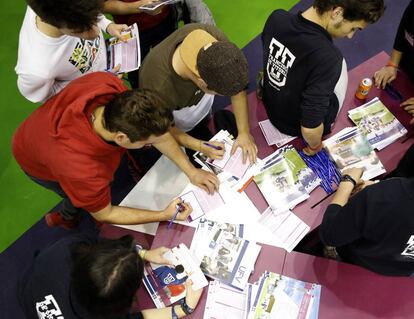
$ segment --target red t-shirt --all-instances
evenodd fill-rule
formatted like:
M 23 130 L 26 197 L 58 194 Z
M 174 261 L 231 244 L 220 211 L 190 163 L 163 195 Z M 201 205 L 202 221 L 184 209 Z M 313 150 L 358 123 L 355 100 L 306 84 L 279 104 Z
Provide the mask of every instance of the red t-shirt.
M 17 161 L 24 171 L 30 175 L 44 180 L 57 181 L 70 199 L 75 207 L 83 208 L 90 212 L 96 212 L 104 208 L 111 202 L 110 183 L 124 153 L 124 149 L 107 143 L 95 133 L 90 118 L 91 113 L 96 107 L 106 105 L 115 95 L 128 89 L 122 81 L 112 74 L 105 72 L 96 72 L 81 77 L 71 82 L 58 94 L 46 102 L 32 113 L 20 126 L 15 132 L 12 143 L 13 153 Z
M 168 17 L 172 10 L 171 5 L 163 5 L 160 13 L 155 15 L 148 14 L 144 12 L 140 13 L 125 15 L 113 15 L 114 21 L 119 24 L 126 24 L 129 26 L 135 23 L 137 23 L 139 31 L 143 31 L 152 28 L 160 24 Z M 126 2 L 134 2 L 137 0 L 120 0 Z

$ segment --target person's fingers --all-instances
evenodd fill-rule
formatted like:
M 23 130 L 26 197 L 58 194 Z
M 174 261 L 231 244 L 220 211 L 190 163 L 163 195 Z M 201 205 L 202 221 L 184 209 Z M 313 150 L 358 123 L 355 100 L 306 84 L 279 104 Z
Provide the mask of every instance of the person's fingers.
M 249 154 L 248 155 L 248 151 L 247 147 L 242 147 L 242 163 L 245 164 L 248 156 Z
M 118 64 L 110 71 L 114 73 L 118 73 L 118 72 L 121 68 L 121 64 Z
M 254 143 L 249 153 L 249 159 L 251 164 L 255 163 L 257 158 L 257 147 Z
M 380 73 L 379 71 L 378 71 L 374 73 L 374 84 L 378 89 L 380 86 L 381 80 Z
M 187 279 L 186 282 L 186 288 L 191 289 L 192 289 L 193 283 L 191 279 Z
M 237 142 L 233 143 L 233 146 L 232 146 L 230 154 L 233 155 L 235 152 L 238 146 L 238 143 Z
M 410 98 L 408 99 L 399 105 L 403 107 L 406 106 L 414 104 L 414 98 Z

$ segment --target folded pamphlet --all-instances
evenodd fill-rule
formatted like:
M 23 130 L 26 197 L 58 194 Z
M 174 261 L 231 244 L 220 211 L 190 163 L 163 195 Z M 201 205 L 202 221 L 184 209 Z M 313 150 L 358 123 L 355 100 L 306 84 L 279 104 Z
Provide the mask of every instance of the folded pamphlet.
M 201 219 L 193 238 L 193 242 L 191 246 L 191 252 L 195 255 L 196 260 L 200 262 L 200 267 L 204 274 L 209 277 L 220 281 L 233 287 L 240 289 L 244 289 L 250 275 L 254 268 L 261 246 L 235 235 L 239 228 L 229 224 L 225 227 L 221 226 L 227 224 L 220 224 L 212 225 L 209 231 L 203 231 L 200 225 L 202 222 Z
M 349 111 L 348 114 L 350 118 L 362 131 L 366 135 L 368 140 L 372 147 L 372 148 L 380 150 L 389 145 L 399 138 L 403 136 L 407 133 L 407 130 L 379 99 L 377 96 L 374 99 L 360 106 Z
M 184 244 L 180 244 L 178 247 L 174 247 L 163 256 L 175 266 L 149 263 L 145 264 L 143 282 L 152 299 L 157 308 L 163 308 L 168 306 L 185 297 L 186 295 L 186 287 L 185 283 L 187 279 L 191 279 L 193 283 L 193 289 L 197 290 L 208 285 L 207 280 L 202 272 L 195 259 L 188 249 Z
M 294 136 L 292 136 L 285 134 L 281 133 L 270 121 L 268 118 L 267 120 L 261 121 L 258 123 L 260 128 L 261 129 L 264 136 L 268 145 L 275 145 L 278 147 L 280 147 L 288 143 L 298 137 Z
M 118 65 L 122 66 L 118 72 L 119 73 L 125 73 L 130 72 L 136 70 L 140 67 L 141 62 L 140 43 L 139 36 L 138 27 L 136 23 L 135 23 L 122 33 L 122 37 L 124 41 L 118 40 L 120 39 L 114 37 L 107 40 L 107 66 L 108 70 L 112 70 L 114 68 Z
M 258 186 L 268 203 L 276 213 L 282 212 L 292 208 L 309 197 L 309 193 L 320 184 L 320 180 L 317 176 L 305 163 L 293 146 L 289 145 L 279 149 L 261 162 L 261 168 L 259 173 L 254 176 L 254 180 Z
M 368 141 L 366 136 L 359 127 L 347 127 L 323 142 L 325 148 L 331 158 L 342 174 L 346 169 L 355 167 L 364 169 L 363 170 L 362 180 L 368 180 L 374 178 L 386 172 L 379 158 Z

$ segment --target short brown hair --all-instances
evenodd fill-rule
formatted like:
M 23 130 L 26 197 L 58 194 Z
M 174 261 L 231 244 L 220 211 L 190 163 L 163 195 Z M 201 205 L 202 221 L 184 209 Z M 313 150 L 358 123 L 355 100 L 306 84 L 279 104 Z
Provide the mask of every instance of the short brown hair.
M 218 41 L 213 43 L 206 49 L 201 49 L 198 54 L 197 59 L 197 67 L 200 77 L 206 82 L 208 89 L 225 96 L 232 96 L 246 89 L 249 80 L 248 77 L 248 65 L 247 60 L 243 53 L 235 44 L 228 41 Z
M 98 22 L 98 16 L 103 10 L 103 6 L 104 0 L 26 0 L 27 3 L 36 14 L 45 22 L 59 28 L 67 28 L 76 32 L 84 32 L 89 30 Z
M 149 90 L 143 89 L 136 89 L 123 92 L 115 97 L 110 103 L 105 106 L 104 113 L 104 128 L 111 132 L 122 132 L 126 134 L 132 143 L 134 142 L 148 139 L 151 135 L 160 136 L 167 132 L 173 121 L 173 117 L 171 109 L 167 108 L 160 98 L 155 94 Z
M 368 23 L 375 23 L 383 15 L 385 8 L 384 4 L 384 0 L 315 0 L 313 6 L 317 10 L 320 15 L 336 7 L 341 7 L 344 9 L 343 18 L 349 21 L 354 21 L 363 20 Z

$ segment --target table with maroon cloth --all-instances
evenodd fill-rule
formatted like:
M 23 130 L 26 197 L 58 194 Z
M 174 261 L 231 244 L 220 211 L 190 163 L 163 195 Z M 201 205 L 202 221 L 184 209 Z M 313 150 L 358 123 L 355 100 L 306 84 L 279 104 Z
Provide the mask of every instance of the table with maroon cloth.
M 359 318 L 414 318 L 414 299 L 412 295 L 414 288 L 414 281 L 410 278 L 389 277 L 378 275 L 360 267 L 296 252 L 288 253 L 284 249 L 263 245 L 249 282 L 254 282 L 266 270 L 286 275 L 301 280 L 322 284 L 319 318 Z M 108 225 L 104 226 L 101 235 L 107 237 L 118 237 L 124 234 L 131 234 L 144 246 L 155 248 L 161 246 L 171 247 L 183 243 L 190 246 L 195 229 L 174 223 L 171 229 L 167 229 L 167 223 L 160 223 L 155 237 Z M 349 84 L 344 104 L 333 129 L 332 135 L 353 124 L 348 117 L 348 110 L 363 104 L 353 96 L 361 78 L 369 77 L 388 61 L 388 55 L 382 52 L 363 63 L 349 72 Z M 327 195 L 319 186 L 311 195 L 309 199 L 295 207 L 293 211 L 314 230 L 320 224 L 325 210 L 330 201 L 329 199 L 319 202 Z M 259 150 L 259 157 L 263 158 L 275 151 L 276 146 L 268 146 L 257 122 L 268 118 L 263 106 L 253 93 L 248 96 L 251 131 Z M 394 169 L 405 152 L 412 144 L 413 138 L 401 138 L 377 154 L 388 172 Z M 399 107 L 399 102 L 392 99 L 385 91 L 372 88 L 368 96 L 368 100 L 378 96 L 382 101 L 409 131 L 407 136 L 412 136 L 412 129 L 409 124 L 411 116 Z M 269 206 L 253 181 L 246 189 L 246 193 L 261 213 Z M 393 86 L 407 99 L 414 95 L 414 87 L 404 74 L 400 74 Z M 143 286 L 138 293 L 138 308 L 143 309 L 155 307 Z M 207 295 L 205 291 L 195 312 L 190 318 L 202 318 Z M 298 149 L 302 149 L 302 143 L 299 138 L 291 143 Z

